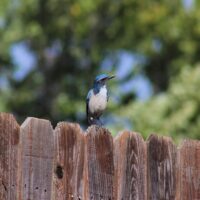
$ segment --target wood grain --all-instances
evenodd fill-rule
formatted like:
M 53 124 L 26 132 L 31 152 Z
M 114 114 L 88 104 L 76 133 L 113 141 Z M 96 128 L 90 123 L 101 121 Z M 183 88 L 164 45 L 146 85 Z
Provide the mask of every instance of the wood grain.
M 139 134 L 132 132 L 124 131 L 115 138 L 113 143 L 113 138 L 107 129 L 97 126 L 90 126 L 84 134 L 79 125 L 70 123 L 63 122 L 59 123 L 54 131 L 49 121 L 35 118 L 28 118 L 20 128 L 13 116 L 9 114 L 0 113 L 0 200 L 133 200 L 200 200 L 200 141 L 196 140 L 185 140 L 179 148 L 177 149 L 170 138 L 153 135 L 145 142 Z
M 75 124 L 62 122 L 58 124 L 55 130 L 54 135 L 56 150 L 55 160 L 54 165 L 54 195 L 55 193 L 54 200 L 65 200 L 72 199 L 83 200 L 83 179 L 84 157 L 84 136 L 78 124 Z
M 185 140 L 182 144 L 178 152 L 179 156 L 179 165 L 178 174 L 179 182 L 179 186 L 177 190 L 177 200 L 199 200 L 200 198 L 200 141 L 189 140 Z
M 151 135 L 149 139 L 148 140 L 148 174 L 148 199 L 155 200 L 171 200 L 175 199 L 176 191 L 176 158 L 177 160 L 176 148 L 171 139 L 167 137 L 159 137 L 155 135 Z
M 12 115 L 4 113 L 1 113 L 0 116 L 0 199 L 3 200 L 16 200 L 18 195 L 19 187 L 19 178 L 18 174 L 19 166 L 18 164 L 19 160 L 18 148 L 19 142 L 19 127 L 16 121 Z
M 114 199 L 113 196 L 113 184 L 114 172 L 113 149 L 113 139 L 111 135 L 107 129 L 96 126 L 91 126 L 87 131 L 85 137 L 85 175 L 84 179 L 85 187 L 85 200 L 110 200 Z
M 114 152 L 115 174 L 115 182 L 114 180 L 115 187 L 114 196 L 116 200 L 131 200 L 129 199 L 138 200 L 147 200 L 147 170 L 146 166 L 147 162 L 146 151 L 146 144 L 141 136 L 133 132 L 124 131 L 114 139 Z
M 53 165 L 54 145 L 53 130 L 51 125 L 49 121 L 40 119 L 32 118 L 28 118 L 21 127 L 21 132 L 20 136 L 21 141 L 22 167 L 21 165 L 22 181 L 21 191 L 22 193 L 22 200 L 50 200 L 52 196 L 52 183 Z

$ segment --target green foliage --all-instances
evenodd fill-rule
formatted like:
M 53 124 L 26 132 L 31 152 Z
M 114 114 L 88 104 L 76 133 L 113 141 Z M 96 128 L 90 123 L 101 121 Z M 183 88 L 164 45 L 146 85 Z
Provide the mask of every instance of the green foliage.
M 130 104 L 123 108 L 119 112 L 120 116 L 128 117 L 131 121 L 136 131 L 139 131 L 148 136 L 149 134 L 154 132 L 172 136 L 173 137 L 179 139 L 185 136 L 189 136 L 193 138 L 200 138 L 199 132 L 200 124 L 200 93 L 197 91 L 200 86 L 200 66 L 198 65 L 192 69 L 188 66 L 184 67 L 181 72 L 172 82 L 167 92 L 155 96 L 147 102 L 135 102 Z
M 110 66 L 112 72 L 116 73 L 119 58 L 115 56 L 121 49 L 142 57 L 139 62 L 126 77 L 115 82 L 111 86 L 112 93 L 117 97 L 117 101 L 113 98 L 109 103 L 110 111 L 114 117 L 122 116 L 131 127 L 147 136 L 152 132 L 156 132 L 173 136 L 178 139 L 186 135 L 195 138 L 200 138 L 198 133 L 200 126 L 200 97 L 198 92 L 200 76 L 199 63 L 200 47 L 199 43 L 200 37 L 200 4 L 196 1 L 192 8 L 184 8 L 182 1 L 149 1 L 125 0 L 113 1 L 99 0 L 95 1 L 89 0 L 63 0 L 59 1 L 53 0 L 31 0 L 7 1 L 3 0 L 0 5 L 0 36 L 1 40 L 0 51 L 0 83 L 2 77 L 7 79 L 8 84 L 3 90 L 0 86 L 0 111 L 12 111 L 21 122 L 28 116 L 32 116 L 49 118 L 55 124 L 60 120 L 66 120 L 77 121 L 85 125 L 85 98 L 88 90 L 91 86 L 94 76 L 102 71 L 101 64 L 104 59 L 111 55 L 115 66 Z M 19 42 L 23 42 L 36 58 L 36 63 L 31 72 L 22 79 L 15 79 L 13 75 L 19 67 L 12 59 L 10 53 L 11 47 Z M 152 98 L 145 102 L 137 100 L 134 89 L 128 94 L 120 93 L 118 85 L 128 82 L 137 74 L 144 74 L 151 82 L 154 92 Z M 114 132 L 123 129 L 125 125 L 118 122 L 108 125 Z

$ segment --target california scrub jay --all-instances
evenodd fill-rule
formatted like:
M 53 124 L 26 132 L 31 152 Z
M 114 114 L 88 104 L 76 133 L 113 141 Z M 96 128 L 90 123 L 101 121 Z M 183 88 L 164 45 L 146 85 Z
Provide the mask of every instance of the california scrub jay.
M 98 125 L 102 125 L 101 120 L 100 122 L 100 117 L 105 109 L 107 105 L 108 99 L 109 98 L 108 93 L 106 86 L 106 82 L 111 79 L 115 77 L 116 76 L 109 76 L 105 74 L 101 74 L 96 77 L 94 81 L 93 87 L 88 93 L 86 101 L 86 108 L 87 116 L 87 120 L 90 125 L 94 124 Z

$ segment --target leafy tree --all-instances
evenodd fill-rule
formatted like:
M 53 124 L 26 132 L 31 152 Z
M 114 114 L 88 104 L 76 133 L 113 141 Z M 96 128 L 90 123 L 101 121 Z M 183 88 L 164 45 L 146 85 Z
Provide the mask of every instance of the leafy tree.
M 141 131 L 147 137 L 151 132 L 155 132 L 160 133 L 171 136 L 177 139 L 177 140 L 188 135 L 193 138 L 200 138 L 199 134 L 200 122 L 200 94 L 197 92 L 200 85 L 200 69 L 199 65 L 195 66 L 192 70 L 190 66 L 186 66 L 170 85 L 170 86 L 167 92 L 162 94 L 157 95 L 152 98 L 147 102 L 136 102 L 132 103 L 118 111 L 120 115 L 129 118 L 133 124 L 136 131 Z

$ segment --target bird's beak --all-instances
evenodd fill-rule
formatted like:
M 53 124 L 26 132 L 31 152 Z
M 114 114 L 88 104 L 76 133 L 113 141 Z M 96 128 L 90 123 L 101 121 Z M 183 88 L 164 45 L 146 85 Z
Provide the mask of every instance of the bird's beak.
M 109 75 L 108 80 L 115 78 L 115 76 L 113 75 L 111 76 L 110 77 Z

